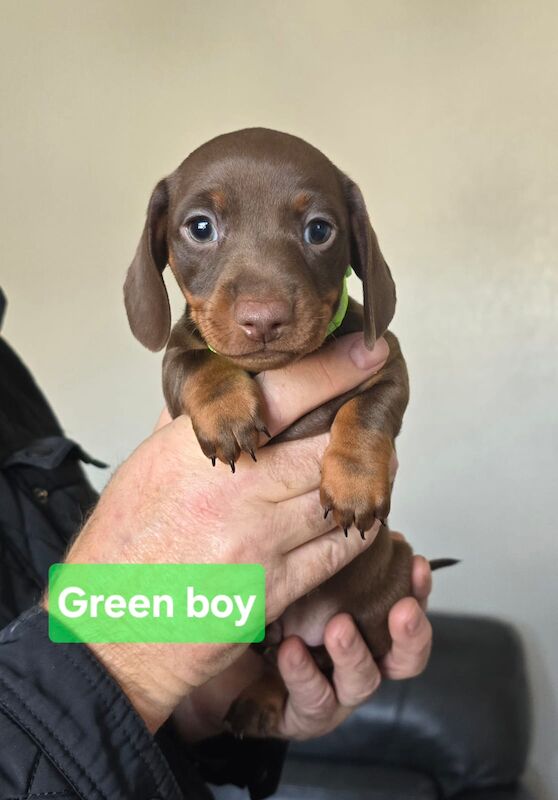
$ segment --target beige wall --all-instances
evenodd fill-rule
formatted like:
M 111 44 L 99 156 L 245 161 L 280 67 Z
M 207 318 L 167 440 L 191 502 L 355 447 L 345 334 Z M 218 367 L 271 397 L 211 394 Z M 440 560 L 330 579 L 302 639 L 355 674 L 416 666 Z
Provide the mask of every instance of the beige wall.
M 345 2 L 302 0 L 279 2 L 220 1 L 4 2 L 0 50 L 1 102 L 1 281 L 11 301 L 5 332 L 34 369 L 71 434 L 95 455 L 116 465 L 148 431 L 160 408 L 159 357 L 144 352 L 128 332 L 121 301 L 121 283 L 136 243 L 151 187 L 195 146 L 219 132 L 259 124 L 297 133 L 320 147 L 361 184 L 398 285 L 400 301 L 395 324 L 410 366 L 413 396 L 400 443 L 401 468 L 391 518 L 423 552 L 433 556 L 461 556 L 462 567 L 436 577 L 433 606 L 499 615 L 518 624 L 527 645 L 536 705 L 536 730 L 529 780 L 547 800 L 558 795 L 558 651 L 556 491 L 557 389 L 558 112 L 557 69 L 558 4 L 551 2 L 504 0 Z

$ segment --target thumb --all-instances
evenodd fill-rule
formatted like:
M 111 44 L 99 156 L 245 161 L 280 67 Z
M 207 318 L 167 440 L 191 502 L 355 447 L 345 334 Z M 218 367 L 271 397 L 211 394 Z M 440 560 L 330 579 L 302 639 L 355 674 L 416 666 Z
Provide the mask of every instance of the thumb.
M 362 333 L 345 335 L 288 367 L 260 373 L 256 378 L 260 385 L 267 409 L 267 420 L 270 433 L 273 437 L 310 411 L 356 387 L 383 367 L 389 355 L 389 348 L 385 338 L 378 339 L 373 350 L 369 351 L 365 346 Z

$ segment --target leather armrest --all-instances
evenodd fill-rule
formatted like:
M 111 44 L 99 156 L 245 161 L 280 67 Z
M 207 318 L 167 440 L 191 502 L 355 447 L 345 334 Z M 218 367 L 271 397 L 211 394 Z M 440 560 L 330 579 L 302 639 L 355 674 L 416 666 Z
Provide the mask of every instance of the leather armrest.
M 460 794 L 453 799 L 455 800 L 535 800 L 534 795 L 522 785 L 516 785 L 516 786 L 485 789 L 468 791 Z
M 531 724 L 530 701 L 522 645 L 514 629 L 506 623 L 482 617 L 433 614 L 434 646 L 429 665 L 422 675 L 410 681 L 385 681 L 374 697 L 360 708 L 336 731 L 320 739 L 290 745 L 292 758 L 400 766 L 433 776 L 445 796 L 469 789 L 515 784 L 523 771 L 528 751 Z

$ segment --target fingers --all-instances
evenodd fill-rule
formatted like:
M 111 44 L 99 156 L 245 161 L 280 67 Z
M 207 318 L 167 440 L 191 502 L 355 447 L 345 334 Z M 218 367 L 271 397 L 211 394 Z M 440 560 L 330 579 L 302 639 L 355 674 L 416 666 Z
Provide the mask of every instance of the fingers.
M 278 667 L 287 688 L 289 696 L 279 734 L 290 738 L 301 739 L 319 736 L 331 730 L 347 717 L 353 708 L 370 697 L 379 686 L 381 677 L 378 669 L 352 618 L 347 614 L 338 614 L 328 622 L 324 634 L 324 642 L 334 665 L 333 686 L 318 668 L 305 645 L 298 637 L 291 637 L 283 642 L 278 651 Z
M 350 614 L 338 614 L 329 621 L 324 632 L 324 642 L 334 664 L 333 681 L 338 702 L 348 710 L 368 699 L 377 689 L 381 680 L 380 672 L 364 640 L 360 634 Z
M 278 503 L 311 492 L 319 487 L 321 463 L 325 449 L 329 441 L 329 433 L 314 437 L 270 446 L 258 451 L 258 461 L 256 465 L 246 457 L 242 472 L 248 470 L 255 494 L 262 500 Z
M 301 739 L 319 735 L 326 731 L 337 708 L 337 703 L 332 686 L 317 666 L 303 642 L 297 637 L 291 637 L 280 644 L 277 656 L 278 668 L 287 688 L 289 695 L 283 718 L 280 734 L 290 738 Z
M 415 555 L 413 558 L 411 582 L 412 580 L 412 594 L 417 600 L 422 609 L 426 611 L 428 598 L 432 590 L 432 572 L 428 560 L 420 555 Z M 390 531 L 391 538 L 401 541 L 405 541 L 404 535 L 398 532 Z
M 347 335 L 326 345 L 310 355 L 286 368 L 261 373 L 255 378 L 260 384 L 266 406 L 269 431 L 273 437 L 311 410 L 359 385 L 367 378 L 380 370 L 388 358 L 389 348 L 385 340 L 380 337 L 372 351 L 367 350 L 361 333 Z
M 381 523 L 377 519 L 371 530 L 367 532 L 364 542 L 357 531 L 351 529 L 347 539 L 338 528 L 301 545 L 290 551 L 283 560 L 283 570 L 284 590 L 282 594 L 287 605 L 318 586 L 340 570 L 372 544 L 378 533 Z
M 390 650 L 381 663 L 382 674 L 389 679 L 404 679 L 416 676 L 422 672 L 426 665 L 430 654 L 432 643 L 432 632 L 431 625 L 416 599 L 410 597 L 404 598 L 394 605 L 389 614 L 388 623 L 393 642 Z
M 275 526 L 280 533 L 280 543 L 279 551 L 284 554 L 313 539 L 334 530 L 338 530 L 331 514 L 325 519 L 323 509 L 320 503 L 319 490 L 317 489 L 306 494 L 277 504 L 275 508 Z
M 412 570 L 412 587 L 413 595 L 416 599 L 423 610 L 426 610 L 428 598 L 432 589 L 432 574 L 429 562 L 422 556 L 414 556 Z

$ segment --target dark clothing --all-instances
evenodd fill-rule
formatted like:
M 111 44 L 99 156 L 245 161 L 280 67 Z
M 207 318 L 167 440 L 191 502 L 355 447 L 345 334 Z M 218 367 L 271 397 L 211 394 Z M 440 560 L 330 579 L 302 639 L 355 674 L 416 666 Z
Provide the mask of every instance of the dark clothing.
M 97 463 L 83 452 L 78 445 L 64 436 L 60 425 L 30 373 L 7 343 L 0 336 L 0 628 L 37 602 L 48 579 L 48 570 L 51 564 L 61 560 L 70 539 L 80 529 L 85 516 L 97 501 L 97 495 L 88 482 L 80 465 L 80 461 Z
M 0 337 L 0 627 L 6 626 L 0 634 L 0 800 L 32 800 L 40 798 L 78 798 L 90 800 L 198 800 L 212 798 L 204 782 L 247 784 L 254 800 L 268 796 L 276 789 L 287 744 L 276 740 L 236 740 L 226 734 L 191 747 L 181 743 L 168 722 L 153 739 L 116 683 L 84 644 L 53 644 L 48 637 L 47 615 L 36 606 L 46 582 L 50 564 L 61 560 L 71 537 L 77 532 L 98 497 L 87 482 L 79 461 L 96 463 L 66 436 L 27 369 Z
M 159 749 L 119 689 L 85 646 L 55 645 L 48 638 L 46 614 L 35 607 L 7 626 L 0 636 L 0 708 L 5 716 L 0 719 L 0 740 L 3 744 L 0 762 L 0 798 L 29 798 L 49 792 L 49 797 L 151 800 L 155 798 L 180 800 L 182 795 Z M 204 797 L 208 795 L 192 792 L 193 797 Z
M 31 800 L 47 795 L 51 798 L 85 798 L 93 800 L 155 800 L 210 799 L 211 794 L 204 784 L 204 777 L 215 782 L 234 782 L 240 785 L 251 784 L 254 797 L 264 797 L 275 789 L 284 750 L 283 742 L 261 741 L 241 742 L 225 736 L 217 737 L 201 746 L 189 747 L 179 742 L 167 724 L 155 741 L 120 689 L 84 645 L 53 644 L 48 637 L 46 613 L 34 607 L 6 627 L 0 635 L 0 799 Z

